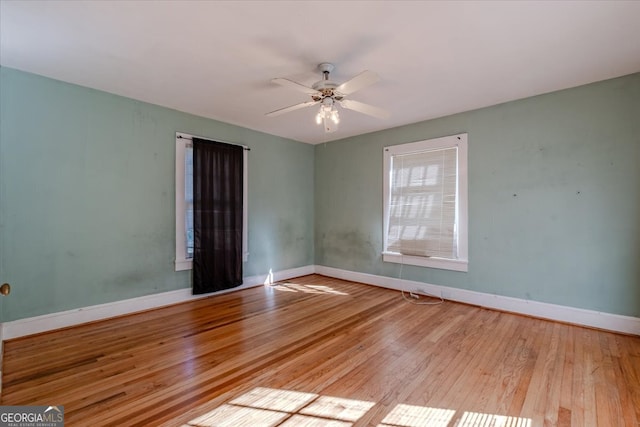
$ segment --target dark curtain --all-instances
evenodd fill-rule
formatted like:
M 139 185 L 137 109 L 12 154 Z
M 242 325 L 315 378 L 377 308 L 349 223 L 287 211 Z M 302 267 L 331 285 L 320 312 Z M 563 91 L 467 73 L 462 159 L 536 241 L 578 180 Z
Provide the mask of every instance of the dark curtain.
M 202 294 L 232 288 L 242 284 L 242 242 L 243 220 L 243 147 L 234 145 L 193 138 L 193 181 L 194 229 L 193 279 L 193 294 Z

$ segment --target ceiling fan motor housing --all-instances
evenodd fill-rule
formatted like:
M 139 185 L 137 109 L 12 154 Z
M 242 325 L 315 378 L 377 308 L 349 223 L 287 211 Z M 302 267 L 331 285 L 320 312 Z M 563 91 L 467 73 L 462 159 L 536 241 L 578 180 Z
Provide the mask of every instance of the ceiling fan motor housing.
M 313 84 L 312 88 L 316 90 L 321 91 L 332 90 L 338 87 L 338 84 L 329 80 L 322 80 Z
M 323 79 L 313 84 L 312 87 L 315 90 L 321 92 L 321 95 L 315 95 L 311 97 L 317 101 L 329 97 L 335 98 L 338 101 L 342 99 L 342 97 L 334 93 L 334 89 L 336 89 L 339 85 L 334 82 L 329 80 L 329 75 L 331 71 L 335 68 L 333 64 L 329 63 L 322 63 L 318 65 L 318 69 L 323 73 Z

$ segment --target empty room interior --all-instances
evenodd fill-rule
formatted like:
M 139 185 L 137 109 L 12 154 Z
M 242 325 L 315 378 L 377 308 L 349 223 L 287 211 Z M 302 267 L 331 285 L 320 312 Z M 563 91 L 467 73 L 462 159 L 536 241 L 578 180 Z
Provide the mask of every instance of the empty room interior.
M 0 351 L 2 423 L 12 407 L 29 407 L 74 426 L 320 426 L 437 427 L 640 426 L 640 2 L 246 1 L 0 1 Z

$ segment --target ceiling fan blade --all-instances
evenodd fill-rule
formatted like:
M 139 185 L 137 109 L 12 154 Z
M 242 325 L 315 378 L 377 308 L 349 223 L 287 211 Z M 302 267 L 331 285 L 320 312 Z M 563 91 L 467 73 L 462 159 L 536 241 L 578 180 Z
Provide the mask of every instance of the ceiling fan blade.
M 288 112 L 307 107 L 317 104 L 320 101 L 308 101 L 301 103 L 297 104 L 287 107 L 276 110 L 265 114 L 267 116 L 274 117 Z
M 391 114 L 386 110 L 367 104 L 357 101 L 347 99 L 340 101 L 340 104 L 343 108 L 352 110 L 368 115 L 381 119 L 387 119 Z
M 311 95 L 319 93 L 318 91 L 310 87 L 301 84 L 291 80 L 284 78 L 275 78 L 271 80 L 271 81 L 282 86 L 291 88 L 298 91 Z
M 366 70 L 344 83 L 338 86 L 335 90 L 344 95 L 348 95 L 355 92 L 376 82 L 379 80 L 379 76 L 376 73 Z

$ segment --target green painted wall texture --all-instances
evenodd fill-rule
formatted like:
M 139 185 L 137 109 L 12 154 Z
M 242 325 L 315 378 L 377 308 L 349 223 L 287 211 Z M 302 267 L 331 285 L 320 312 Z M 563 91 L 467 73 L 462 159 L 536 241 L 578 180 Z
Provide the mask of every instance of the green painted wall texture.
M 12 297 L 0 299 L 1 322 L 189 287 L 190 272 L 174 272 L 175 131 L 250 145 L 249 164 L 249 260 L 245 265 L 245 276 L 315 264 L 581 308 L 640 317 L 640 73 L 634 75 L 330 143 L 313 146 L 7 68 L 0 68 L 0 279 L 13 284 Z M 458 133 L 469 132 L 470 272 L 466 273 L 382 263 L 382 147 Z
M 313 264 L 313 237 L 314 215 L 313 183 L 314 151 L 312 146 L 180 112 L 6 68 L 0 69 L 0 279 L 12 284 L 11 297 L 0 299 L 2 322 L 183 288 L 190 287 L 190 272 L 175 272 L 175 131 L 246 144 L 252 148 L 249 157 L 249 258 L 243 273 L 248 276 Z
M 476 291 L 624 315 L 640 317 L 640 73 L 628 76 L 383 131 L 319 145 L 315 149 L 315 261 L 320 265 Z M 464 273 L 394 264 L 382 262 L 382 155 L 384 146 L 461 133 L 469 133 L 469 272 Z

